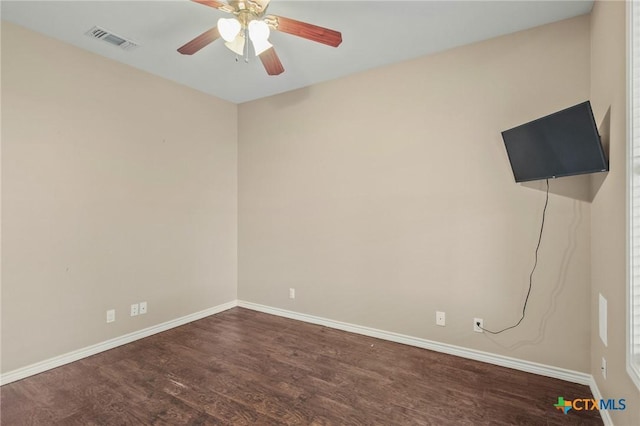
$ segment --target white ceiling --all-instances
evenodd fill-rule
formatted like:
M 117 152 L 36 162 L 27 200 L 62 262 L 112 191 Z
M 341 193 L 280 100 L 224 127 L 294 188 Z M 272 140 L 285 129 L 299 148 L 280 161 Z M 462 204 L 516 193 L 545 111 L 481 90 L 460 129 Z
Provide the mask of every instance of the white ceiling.
M 589 13 L 593 4 L 593 0 L 551 1 L 345 1 L 297 1 L 271 0 L 269 13 L 287 17 L 342 31 L 343 42 L 337 49 L 290 35 L 273 31 L 270 38 L 286 70 L 280 76 L 268 76 L 258 58 L 251 58 L 250 63 L 235 62 L 235 55 L 218 40 L 192 56 L 182 56 L 176 49 L 202 32 L 215 26 L 217 19 L 228 15 L 221 11 L 185 0 L 169 1 L 55 1 L 1 1 L 1 15 L 3 20 L 9 21 L 98 54 L 232 102 L 240 103 L 288 91 L 388 64 L 394 63 L 551 22 Z M 87 37 L 83 34 L 95 24 L 140 44 L 137 49 L 126 51 L 102 41 Z

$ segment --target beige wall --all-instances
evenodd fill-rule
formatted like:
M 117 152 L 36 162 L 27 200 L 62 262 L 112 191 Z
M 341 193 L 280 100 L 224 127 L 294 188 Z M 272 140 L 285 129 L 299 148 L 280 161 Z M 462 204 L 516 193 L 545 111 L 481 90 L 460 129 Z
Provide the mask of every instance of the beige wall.
M 2 26 L 2 373 L 234 299 L 238 290 L 240 299 L 591 373 L 605 398 L 627 398 L 629 410 L 611 413 L 617 424 L 640 424 L 640 396 L 624 371 L 625 235 L 624 3 L 596 3 L 591 17 L 580 17 L 261 100 L 236 106 L 8 24 Z M 487 328 L 502 328 L 517 320 L 526 291 L 545 193 L 514 183 L 499 131 L 590 97 L 598 123 L 611 106 L 611 170 L 592 204 L 552 194 L 527 317 L 519 328 L 496 337 L 471 332 L 472 317 L 483 317 Z M 609 346 L 604 348 L 597 335 L 597 293 L 603 293 L 609 302 Z M 129 303 L 148 301 L 148 315 L 129 318 Z M 434 310 L 447 312 L 447 327 L 434 326 Z M 602 355 L 609 361 L 609 378 L 603 381 L 598 369 Z M 117 308 L 117 322 L 106 325 L 104 315 L 107 308 Z M 296 287 L 297 299 L 287 299 L 289 287 Z
M 519 317 L 526 292 L 544 201 L 544 192 L 515 184 L 499 131 L 589 98 L 589 17 L 584 16 L 241 105 L 239 109 L 239 299 L 585 372 L 590 371 L 590 204 L 552 194 L 534 284 L 525 321 L 516 329 L 495 337 L 472 332 L 473 317 L 483 317 L 487 328 L 498 329 L 513 324 Z M 447 311 L 447 327 L 434 326 L 435 310 Z M 288 287 L 296 287 L 296 300 L 288 299 Z
M 2 372 L 7 371 L 236 299 L 237 271 L 237 106 L 3 22 L 2 34 Z M 132 318 L 127 314 L 130 303 L 148 301 L 148 314 Z M 117 310 L 117 322 L 106 325 L 104 312 L 111 307 Z
M 633 425 L 640 424 L 640 393 L 628 376 L 625 367 L 626 343 L 625 339 L 627 306 L 626 301 L 626 192 L 626 65 L 625 2 L 596 2 L 591 15 L 591 98 L 596 119 L 603 117 L 610 108 L 610 171 L 592 204 L 592 259 L 591 268 L 592 280 L 591 303 L 593 314 L 591 320 L 591 371 L 604 398 L 626 398 L 628 409 L 622 412 L 609 411 L 616 424 Z M 600 293 L 608 300 L 608 347 L 604 346 L 599 337 L 598 316 L 598 298 Z M 600 373 L 601 357 L 607 358 L 608 372 L 606 381 Z

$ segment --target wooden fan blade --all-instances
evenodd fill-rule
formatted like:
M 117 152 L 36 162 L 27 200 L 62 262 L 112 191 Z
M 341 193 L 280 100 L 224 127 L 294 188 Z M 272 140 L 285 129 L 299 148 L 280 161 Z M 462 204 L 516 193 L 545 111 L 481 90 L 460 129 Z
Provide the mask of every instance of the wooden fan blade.
M 234 12 L 234 8 L 228 4 L 213 0 L 190 0 L 196 3 L 221 10 L 229 13 L 233 13 Z
M 278 75 L 285 71 L 284 70 L 283 66 L 278 57 L 273 47 L 271 47 L 259 55 L 259 57 L 269 75 Z
M 182 54 L 191 55 L 197 52 L 201 49 L 214 41 L 220 37 L 217 27 L 215 27 L 206 31 L 189 42 L 179 48 L 178 51 Z
M 336 47 L 340 45 L 342 41 L 342 36 L 340 32 L 311 24 L 284 17 L 273 15 L 269 15 L 267 19 L 275 22 L 274 27 L 276 30 L 328 45 L 334 47 Z

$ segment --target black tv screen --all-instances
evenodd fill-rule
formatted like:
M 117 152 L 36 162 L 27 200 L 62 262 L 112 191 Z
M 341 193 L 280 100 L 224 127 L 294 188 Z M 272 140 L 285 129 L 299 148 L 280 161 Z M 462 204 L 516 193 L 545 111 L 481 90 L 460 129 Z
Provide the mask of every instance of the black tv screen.
M 503 139 L 516 182 L 520 182 L 606 171 L 608 170 L 608 163 L 603 150 L 591 107 L 590 102 L 587 101 L 574 106 L 502 132 Z

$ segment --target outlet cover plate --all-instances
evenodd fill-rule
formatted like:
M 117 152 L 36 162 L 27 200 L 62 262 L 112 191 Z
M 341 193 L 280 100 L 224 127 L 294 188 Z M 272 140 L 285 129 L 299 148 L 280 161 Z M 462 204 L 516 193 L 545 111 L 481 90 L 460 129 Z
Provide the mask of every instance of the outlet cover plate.
M 479 318 L 474 318 L 473 325 L 473 330 L 474 332 L 483 333 L 483 331 L 481 327 L 483 327 L 483 319 Z M 478 327 L 477 323 L 480 323 L 480 326 Z

